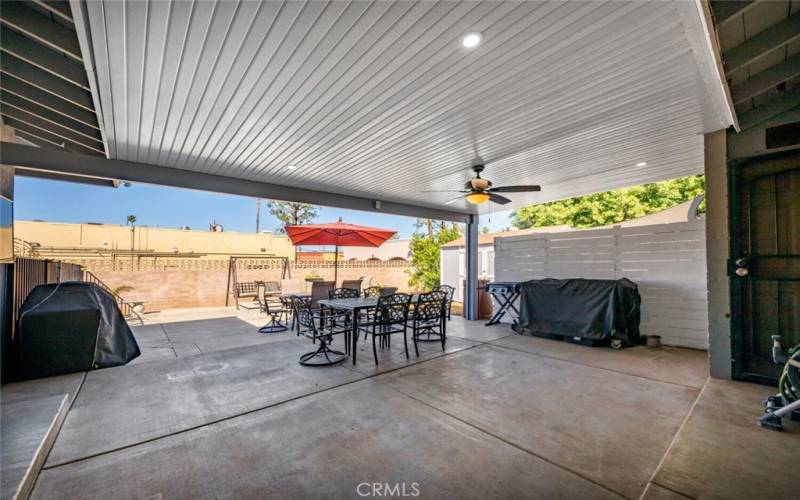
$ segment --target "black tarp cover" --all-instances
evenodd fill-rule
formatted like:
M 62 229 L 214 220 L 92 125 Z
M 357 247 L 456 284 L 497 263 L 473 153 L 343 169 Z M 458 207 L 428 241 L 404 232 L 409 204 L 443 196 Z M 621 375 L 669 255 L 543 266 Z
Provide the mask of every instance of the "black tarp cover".
M 24 331 L 24 323 L 29 315 L 82 313 L 87 311 L 96 312 L 99 318 L 96 328 L 96 340 L 94 350 L 92 368 L 102 368 L 123 365 L 140 355 L 140 349 L 123 315 L 118 307 L 114 296 L 103 288 L 93 283 L 77 282 L 64 282 L 36 286 L 30 293 L 21 308 L 19 318 L 20 332 Z M 51 332 L 56 336 L 60 332 Z
M 517 331 L 534 334 L 559 335 L 599 340 L 618 338 L 628 345 L 639 343 L 640 301 L 637 284 L 624 278 L 617 280 L 576 279 L 554 279 L 532 280 L 521 284 L 520 315 Z

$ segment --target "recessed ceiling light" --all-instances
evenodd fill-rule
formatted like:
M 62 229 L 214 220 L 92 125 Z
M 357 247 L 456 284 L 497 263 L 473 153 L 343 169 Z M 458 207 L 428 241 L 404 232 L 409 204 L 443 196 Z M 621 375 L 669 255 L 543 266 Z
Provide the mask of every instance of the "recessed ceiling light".
M 636 164 L 636 167 L 643 167 L 647 166 L 647 162 L 640 162 Z
M 287 170 L 293 170 L 297 169 L 297 166 L 292 164 L 292 165 L 285 166 Z
M 461 41 L 462 45 L 466 48 L 472 48 L 476 47 L 481 43 L 482 39 L 482 35 L 477 32 L 472 32 L 474 33 L 469 33 L 464 36 Z

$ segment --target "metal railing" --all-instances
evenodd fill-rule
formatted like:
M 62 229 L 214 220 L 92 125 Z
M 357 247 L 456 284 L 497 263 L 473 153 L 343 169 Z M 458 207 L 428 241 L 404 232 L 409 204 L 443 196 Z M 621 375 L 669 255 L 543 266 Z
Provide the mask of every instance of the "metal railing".
M 40 257 L 37 247 L 30 243 L 18 237 L 13 237 L 13 245 L 14 255 L 19 257 L 28 258 L 35 258 Z
M 49 283 L 58 283 L 64 281 L 80 281 L 83 277 L 83 269 L 80 265 L 69 263 L 23 257 L 16 257 L 14 267 L 14 283 L 12 295 L 13 303 L 12 307 L 13 321 L 14 326 L 18 318 L 19 310 L 31 291 L 37 286 Z M 12 327 L 12 340 L 15 334 Z
M 65 262 L 24 257 L 16 257 L 14 268 L 13 309 L 13 320 L 15 325 L 18 318 L 19 310 L 27 297 L 36 286 L 49 283 L 58 283 L 66 281 L 82 281 L 95 284 L 107 291 L 112 295 L 121 311 L 126 318 L 135 318 L 144 323 L 138 312 L 134 310 L 134 306 L 126 301 L 117 293 L 92 273 L 84 269 L 81 265 Z
M 126 318 L 137 318 L 143 325 L 143 319 L 140 314 L 136 311 L 131 303 L 127 302 L 117 293 L 91 272 L 87 270 L 83 270 L 83 281 L 95 284 L 99 286 L 111 294 L 115 299 L 119 308 Z

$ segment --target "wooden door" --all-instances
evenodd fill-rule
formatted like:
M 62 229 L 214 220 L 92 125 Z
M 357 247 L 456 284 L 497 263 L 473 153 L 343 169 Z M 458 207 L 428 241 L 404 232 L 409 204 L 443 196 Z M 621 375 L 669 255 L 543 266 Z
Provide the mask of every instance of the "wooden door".
M 772 363 L 772 335 L 780 335 L 784 347 L 800 344 L 800 152 L 793 151 L 731 162 L 731 227 L 732 249 L 729 275 L 732 282 L 732 316 L 734 377 L 741 379 L 771 384 L 776 382 L 781 367 Z

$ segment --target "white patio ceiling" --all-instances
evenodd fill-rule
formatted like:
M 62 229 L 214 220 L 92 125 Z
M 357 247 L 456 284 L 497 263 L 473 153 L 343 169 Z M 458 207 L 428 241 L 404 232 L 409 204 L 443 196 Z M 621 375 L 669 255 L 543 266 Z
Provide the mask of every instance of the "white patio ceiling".
M 471 176 L 469 165 L 477 151 L 489 164 L 483 175 L 497 184 L 541 183 L 541 194 L 513 194 L 511 207 L 701 172 L 703 164 L 703 133 L 730 126 L 732 119 L 695 2 L 284 2 L 121 2 L 111 1 L 85 3 L 109 157 L 282 185 L 460 211 L 471 210 L 464 202 L 444 205 L 453 195 L 422 190 L 457 189 Z M 474 30 L 483 33 L 484 43 L 470 51 L 460 46 L 461 36 Z

